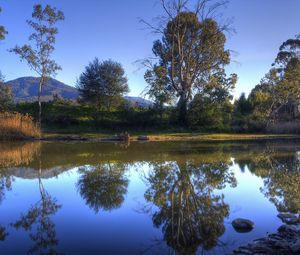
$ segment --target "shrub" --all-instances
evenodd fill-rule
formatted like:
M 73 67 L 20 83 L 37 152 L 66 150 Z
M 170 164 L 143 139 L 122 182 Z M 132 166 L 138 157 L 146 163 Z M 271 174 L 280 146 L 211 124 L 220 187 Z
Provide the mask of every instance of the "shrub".
M 30 115 L 26 114 L 27 115 L 23 115 L 19 113 L 15 113 L 3 112 L 5 113 L 0 113 L 0 139 L 3 140 L 14 140 L 30 138 L 35 137 L 40 137 L 41 133 L 40 129 L 38 125 L 33 119 Z

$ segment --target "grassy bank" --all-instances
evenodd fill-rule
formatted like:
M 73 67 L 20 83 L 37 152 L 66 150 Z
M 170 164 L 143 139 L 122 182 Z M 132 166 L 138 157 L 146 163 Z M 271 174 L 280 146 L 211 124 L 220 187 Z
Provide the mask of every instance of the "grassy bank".
M 300 135 L 274 134 L 240 134 L 218 133 L 189 132 L 179 131 L 174 132 L 162 131 L 141 131 L 129 131 L 131 141 L 136 141 L 140 135 L 144 135 L 148 137 L 150 141 L 227 141 L 256 140 L 279 139 L 294 139 L 299 138 L 300 140 Z M 108 138 L 113 137 L 117 133 L 108 131 L 90 132 L 86 132 L 78 130 L 48 130 L 50 129 L 44 131 L 44 138 L 50 138 L 68 136 L 80 137 L 82 138 L 99 140 Z

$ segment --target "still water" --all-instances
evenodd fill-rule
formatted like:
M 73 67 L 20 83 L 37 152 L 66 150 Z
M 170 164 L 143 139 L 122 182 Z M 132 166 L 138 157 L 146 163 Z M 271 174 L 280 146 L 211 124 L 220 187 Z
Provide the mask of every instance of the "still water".
M 278 212 L 298 212 L 300 208 L 300 143 L 294 142 L 226 143 L 192 143 L 172 142 L 118 144 L 102 143 L 48 143 L 0 143 L 0 254 L 171 254 L 228 254 L 236 247 L 275 231 L 282 223 L 277 216 Z M 243 217 L 255 221 L 255 227 L 250 233 L 237 233 L 231 225 L 232 219 Z

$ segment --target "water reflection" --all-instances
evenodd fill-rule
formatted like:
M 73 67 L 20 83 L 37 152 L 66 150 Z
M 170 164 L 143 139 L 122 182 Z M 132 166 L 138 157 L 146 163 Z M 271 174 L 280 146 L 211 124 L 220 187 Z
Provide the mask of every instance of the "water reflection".
M 82 197 L 86 202 L 87 205 L 91 208 L 97 213 L 102 209 L 106 211 L 110 211 L 120 207 L 124 201 L 124 197 L 127 192 L 128 180 L 124 173 L 125 173 L 126 165 L 121 163 L 109 163 L 98 164 L 94 166 L 82 167 L 79 170 L 80 176 L 77 185 L 79 191 Z
M 33 205 L 31 207 L 26 213 L 21 215 L 20 219 L 11 225 L 17 230 L 22 229 L 26 231 L 34 244 L 27 252 L 29 254 L 58 254 L 56 248 L 58 245 L 59 241 L 56 236 L 56 229 L 55 225 L 52 220 L 52 218 L 63 205 L 58 204 L 57 199 L 51 196 L 46 190 L 43 184 L 41 177 L 42 170 L 41 167 L 41 157 L 40 160 L 40 168 L 38 172 L 38 184 L 40 196 L 40 200 Z
M 229 171 L 229 165 L 223 162 L 209 163 L 203 163 L 197 166 L 194 162 L 187 160 L 180 160 L 180 161 L 164 163 L 151 163 L 152 170 L 146 178 L 148 188 L 145 193 L 146 202 L 152 203 L 159 208 L 153 213 L 152 218 L 154 226 L 158 228 L 162 228 L 164 239 L 169 247 L 170 247 L 178 254 L 195 254 L 201 244 L 204 250 L 210 249 L 221 243 L 217 240 L 225 232 L 224 219 L 229 216 L 229 205 L 225 203 L 223 195 L 217 195 L 213 193 L 214 190 L 224 188 L 226 184 L 236 186 L 236 181 L 232 172 Z
M 41 144 L 36 142 L 31 142 L 33 143 L 0 143 L 0 168 L 10 167 L 24 165 L 29 165 L 33 160 L 39 153 L 40 152 Z
M 144 227 L 146 233 L 158 233 L 160 237 L 174 254 L 197 254 L 218 248 L 218 254 L 227 253 L 231 248 L 230 243 L 224 241 L 223 236 L 231 237 L 238 234 L 226 226 L 226 220 L 232 213 L 230 208 L 242 207 L 244 200 L 232 202 L 228 197 L 233 194 L 241 176 L 250 172 L 263 181 L 259 185 L 249 184 L 249 190 L 260 195 L 260 202 L 264 205 L 272 203 L 277 210 L 272 217 L 276 218 L 277 212 L 288 212 L 299 213 L 300 209 L 300 146 L 293 144 L 265 143 L 261 144 L 208 144 L 186 143 L 153 143 L 143 144 L 133 143 L 125 147 L 112 144 L 80 143 L 30 143 L 26 144 L 0 144 L 0 210 L 9 208 L 6 203 L 21 205 L 12 212 L 13 217 L 7 217 L 0 222 L 0 245 L 14 239 L 18 241 L 18 235 L 24 232 L 30 241 L 26 246 L 28 254 L 57 254 L 59 250 L 63 252 L 67 241 L 64 230 L 79 221 L 86 225 L 88 233 L 78 227 L 76 241 L 72 242 L 74 247 L 69 254 L 75 254 L 77 245 L 85 246 L 90 240 L 81 241 L 80 237 L 87 235 L 104 237 L 113 231 L 114 243 L 121 243 L 129 231 Z M 143 214 L 143 220 L 135 221 L 136 214 L 131 204 L 136 196 L 147 208 L 151 207 L 150 216 Z M 27 191 L 24 183 L 35 190 L 28 193 L 31 206 L 29 209 L 20 202 L 20 193 Z M 19 184 L 19 194 L 10 196 L 7 192 L 15 189 Z M 138 252 L 140 243 L 135 240 L 131 246 Z M 131 231 L 135 238 L 143 238 L 143 233 Z M 123 231 L 121 226 L 111 224 L 118 221 L 127 224 Z M 134 179 L 135 169 L 144 182 Z M 72 216 L 67 224 L 63 217 L 69 217 L 72 212 Z M 97 248 L 98 242 L 88 244 Z M 39 198 L 35 203 L 36 191 L 38 191 Z M 119 214 L 110 213 L 114 210 L 118 210 Z M 110 223 L 106 223 L 102 220 L 111 219 Z M 97 214 L 84 213 L 91 210 Z M 144 241 L 151 246 L 151 240 Z M 113 244 L 104 242 L 103 246 Z M 231 187 L 231 195 L 227 189 Z M 267 226 L 259 226 L 267 230 Z M 81 204 L 78 199 L 86 202 Z M 101 214 L 104 210 L 109 213 Z M 86 219 L 81 216 L 94 218 Z M 146 224 L 147 219 L 151 225 Z M 68 192 L 64 191 L 68 186 Z
M 257 157 L 253 158 L 249 166 L 250 171 L 264 180 L 264 187 L 261 188 L 261 192 L 274 204 L 279 212 L 284 212 L 299 213 L 300 209 L 300 160 L 298 151 L 292 153 L 287 151 L 281 152 L 274 150 L 274 148 L 267 148 L 262 152 Z
M 29 211 L 21 216 L 12 226 L 18 230 L 22 229 L 28 232 L 30 239 L 33 241 L 34 245 L 29 249 L 28 254 L 57 254 L 56 247 L 59 242 L 56 236 L 56 232 L 55 225 L 52 220 L 53 215 L 55 215 L 60 207 L 62 206 L 58 204 L 56 199 L 52 197 L 45 191 L 43 191 L 43 194 L 40 201 L 39 201 L 29 209 Z
M 0 226 L 0 241 L 5 241 L 5 240 L 8 235 L 8 234 L 5 227 Z

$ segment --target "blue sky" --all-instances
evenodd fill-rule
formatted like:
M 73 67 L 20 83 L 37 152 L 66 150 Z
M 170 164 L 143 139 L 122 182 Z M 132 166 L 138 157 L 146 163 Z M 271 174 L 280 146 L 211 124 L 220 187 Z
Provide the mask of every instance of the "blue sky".
M 157 0 L 33 0 L 0 0 L 0 5 L 4 11 L 0 14 L 0 24 L 5 26 L 9 32 L 6 40 L 0 43 L 0 69 L 8 81 L 23 76 L 35 75 L 25 63 L 21 63 L 18 58 L 7 50 L 16 45 L 26 43 L 30 31 L 25 21 L 31 17 L 32 7 L 35 3 L 50 4 L 64 11 L 67 20 L 59 24 L 59 34 L 57 39 L 56 50 L 53 57 L 64 68 L 59 73 L 56 78 L 61 81 L 72 86 L 76 85 L 76 80 L 86 65 L 96 57 L 104 60 L 108 58 L 121 62 L 126 71 L 131 91 L 130 95 L 139 95 L 146 85 L 143 78 L 144 71 L 139 69 L 135 62 L 152 54 L 152 42 L 157 38 L 147 30 L 143 29 L 143 25 L 139 23 L 138 18 L 141 17 L 150 21 L 162 12 Z M 223 17 L 233 18 L 233 23 L 236 33 L 228 37 L 227 47 L 237 53 L 232 56 L 233 61 L 227 71 L 238 73 L 239 79 L 235 92 L 236 97 L 242 92 L 249 93 L 269 69 L 278 51 L 279 47 L 283 41 L 300 33 L 300 0 L 231 0 L 224 12 Z

